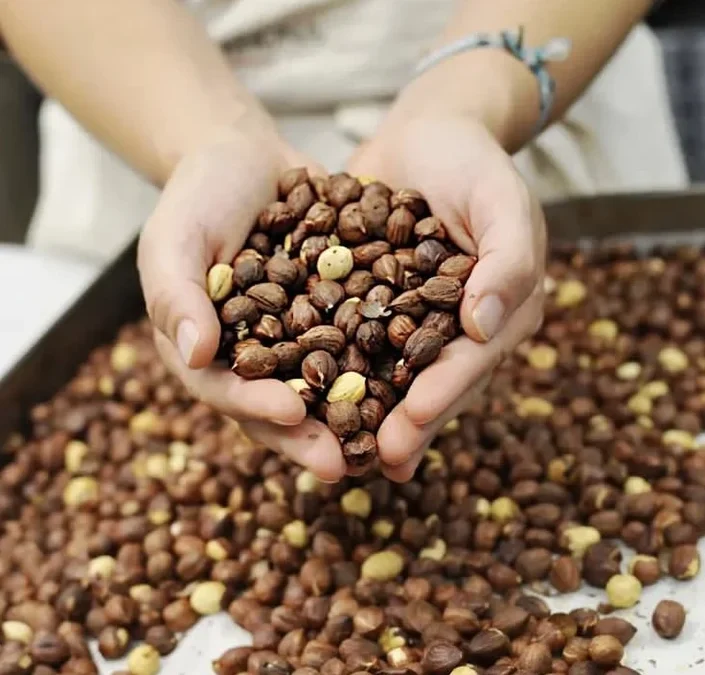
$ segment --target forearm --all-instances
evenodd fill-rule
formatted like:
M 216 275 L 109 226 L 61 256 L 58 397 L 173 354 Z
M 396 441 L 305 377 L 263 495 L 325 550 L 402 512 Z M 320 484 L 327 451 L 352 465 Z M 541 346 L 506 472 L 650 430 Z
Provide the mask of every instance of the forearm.
M 41 88 L 58 100 L 88 129 L 156 183 L 163 184 L 180 158 L 202 143 L 217 140 L 253 116 L 263 114 L 258 104 L 235 80 L 217 45 L 212 44 L 202 26 L 175 0 L 0 0 L 0 32 L 16 58 Z
M 568 60 L 548 65 L 557 87 L 552 119 L 557 119 L 576 100 L 618 47 L 636 23 L 645 15 L 653 0 L 591 0 L 585 3 L 556 0 L 465 0 L 437 45 L 447 44 L 474 32 L 492 32 L 524 26 L 526 46 L 537 47 L 556 37 L 566 37 L 572 41 L 572 50 Z M 480 118 L 510 152 L 518 149 L 529 139 L 539 118 L 539 95 L 536 80 L 527 67 L 508 54 L 496 49 L 479 48 L 450 58 L 432 68 L 409 85 L 400 96 L 397 107 L 405 115 L 431 110 L 438 113 L 466 113 Z

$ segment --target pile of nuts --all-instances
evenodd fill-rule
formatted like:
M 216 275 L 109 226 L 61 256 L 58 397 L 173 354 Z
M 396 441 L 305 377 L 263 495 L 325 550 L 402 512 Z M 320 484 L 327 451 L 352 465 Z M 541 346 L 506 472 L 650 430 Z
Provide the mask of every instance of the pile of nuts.
M 325 178 L 309 178 L 305 169 L 292 169 L 282 176 L 279 187 L 280 199 L 263 210 L 245 247 L 231 263 L 219 263 L 210 268 L 207 279 L 208 294 L 217 306 L 222 326 L 220 356 L 228 359 L 233 370 L 245 379 L 281 378 L 302 396 L 310 412 L 326 424 L 341 439 L 344 457 L 349 465 L 364 468 L 372 465 L 377 453 L 375 434 L 388 412 L 405 393 L 417 373 L 437 359 L 444 344 L 458 335 L 458 309 L 464 286 L 476 262 L 476 257 L 463 254 L 449 239 L 441 220 L 430 215 L 427 203 L 416 190 L 393 191 L 378 181 L 360 181 L 344 173 Z
M 694 247 L 637 259 L 629 246 L 605 245 L 593 251 L 557 250 L 549 266 L 547 312 L 543 328 L 499 368 L 485 397 L 437 438 L 411 482 L 393 485 L 375 471 L 331 485 L 248 440 L 235 425 L 193 400 L 157 359 L 146 322 L 123 328 L 115 345 L 98 348 L 63 391 L 30 411 L 31 433 L 8 438 L 3 449 L 8 462 L 0 472 L 0 675 L 95 675 L 86 642 L 93 637 L 107 659 L 126 656 L 131 675 L 156 675 L 162 659 L 200 618 L 223 610 L 253 634 L 252 646 L 229 649 L 212 665 L 217 675 L 608 675 L 631 675 L 638 672 L 620 664 L 636 629 L 621 610 L 637 606 L 642 588 L 668 576 L 686 583 L 701 571 L 696 543 L 705 530 L 705 452 L 700 445 L 705 397 L 705 260 Z M 584 584 L 605 590 L 604 603 L 564 613 L 551 612 L 545 596 L 576 591 Z M 687 615 L 679 603 L 663 599 L 652 616 L 654 634 L 672 640 L 683 630 Z M 617 543 L 634 551 L 624 560 Z

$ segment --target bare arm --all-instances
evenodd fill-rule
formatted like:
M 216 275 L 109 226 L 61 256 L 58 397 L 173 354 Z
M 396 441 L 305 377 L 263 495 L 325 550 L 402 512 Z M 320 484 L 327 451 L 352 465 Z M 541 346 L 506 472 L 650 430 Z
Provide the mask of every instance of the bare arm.
M 438 45 L 446 44 L 474 32 L 493 32 L 525 26 L 525 44 L 538 47 L 553 37 L 566 37 L 572 40 L 573 50 L 567 61 L 548 66 L 557 83 L 557 96 L 553 111 L 553 118 L 559 117 L 579 96 L 616 50 L 632 28 L 649 10 L 653 0 L 591 0 L 587 2 L 573 2 L 561 0 L 464 0 Z M 506 53 L 492 49 L 477 49 L 451 58 L 428 71 L 407 87 L 401 95 L 397 105 L 398 114 L 414 114 L 418 112 L 467 113 L 480 118 L 508 150 L 513 151 L 521 147 L 530 137 L 539 116 L 539 97 L 535 78 L 525 66 Z
M 202 26 L 176 0 L 0 0 L 0 31 L 14 56 L 41 88 L 61 102 L 87 128 L 157 184 L 163 184 L 180 158 L 203 143 L 216 140 L 249 123 L 251 117 L 265 117 L 258 104 L 236 81 L 217 45 L 212 44 Z

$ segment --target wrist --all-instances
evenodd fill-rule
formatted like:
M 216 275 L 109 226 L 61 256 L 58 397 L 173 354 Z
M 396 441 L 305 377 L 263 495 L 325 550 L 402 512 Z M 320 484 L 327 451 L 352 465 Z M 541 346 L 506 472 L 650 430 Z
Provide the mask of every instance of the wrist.
M 401 92 L 390 115 L 395 118 L 394 123 L 421 116 L 448 117 L 466 117 L 474 120 L 486 127 L 504 149 L 511 153 L 516 152 L 531 138 L 540 114 L 540 103 L 536 80 L 527 67 L 512 56 L 500 50 L 488 48 L 479 48 L 447 59 L 424 73 L 407 85 Z

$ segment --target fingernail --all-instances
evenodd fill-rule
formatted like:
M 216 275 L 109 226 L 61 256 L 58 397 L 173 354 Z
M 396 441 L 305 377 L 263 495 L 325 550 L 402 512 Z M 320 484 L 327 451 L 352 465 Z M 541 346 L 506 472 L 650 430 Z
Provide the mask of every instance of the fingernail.
M 195 348 L 199 338 L 198 330 L 194 322 L 188 319 L 181 321 L 177 328 L 176 339 L 177 347 L 182 359 L 186 365 L 189 365 Z
M 476 306 L 472 313 L 472 318 L 477 330 L 484 341 L 488 341 L 497 333 L 503 322 L 505 314 L 505 309 L 504 305 L 499 297 L 495 295 L 490 295 L 482 298 Z

